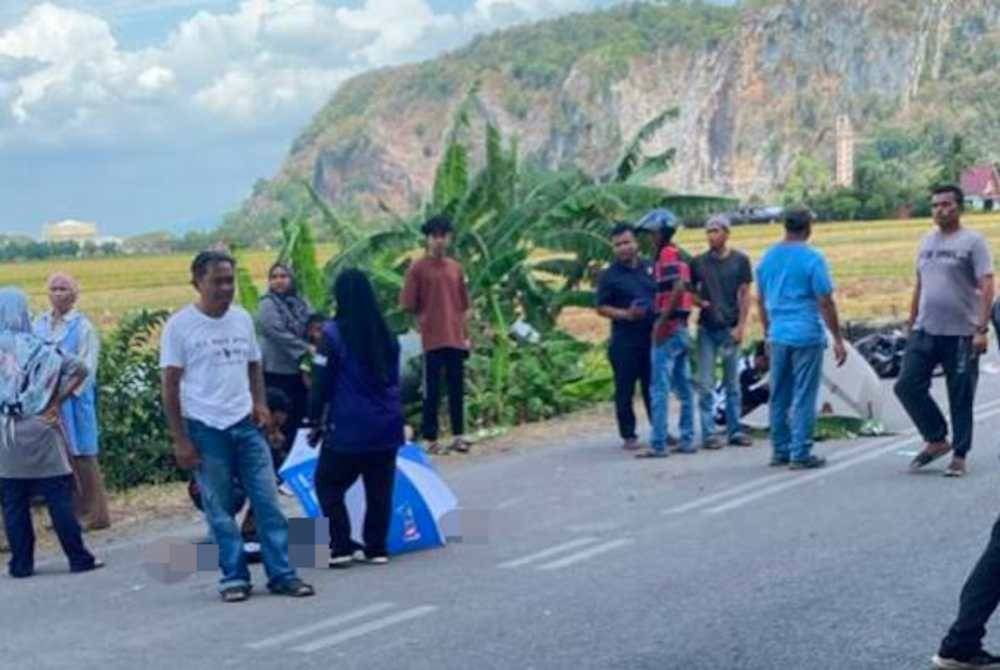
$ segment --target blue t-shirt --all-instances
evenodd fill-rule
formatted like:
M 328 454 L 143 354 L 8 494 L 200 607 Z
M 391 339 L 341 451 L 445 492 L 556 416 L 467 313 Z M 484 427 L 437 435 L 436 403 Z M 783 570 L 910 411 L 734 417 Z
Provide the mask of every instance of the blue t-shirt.
M 770 342 L 793 346 L 822 346 L 827 342 L 819 308 L 819 298 L 831 294 L 834 288 L 825 257 L 818 251 L 803 242 L 783 242 L 772 247 L 766 252 L 757 269 L 757 281 L 770 321 Z

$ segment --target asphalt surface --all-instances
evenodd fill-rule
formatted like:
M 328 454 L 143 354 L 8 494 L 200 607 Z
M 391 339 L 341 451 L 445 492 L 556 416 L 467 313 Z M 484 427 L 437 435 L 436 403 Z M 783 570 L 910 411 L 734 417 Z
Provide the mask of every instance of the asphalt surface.
M 200 524 L 151 527 L 146 534 L 98 549 L 109 567 L 87 575 L 68 575 L 61 556 L 44 556 L 37 577 L 25 580 L 0 579 L 0 668 L 190 670 L 205 668 L 550 668 L 705 669 L 924 668 L 955 613 L 958 593 L 1000 511 L 998 445 L 1000 419 L 1000 366 L 991 354 L 981 377 L 975 442 L 966 479 L 945 479 L 941 461 L 916 476 L 905 471 L 920 443 L 908 434 L 816 446 L 831 462 L 825 470 L 797 472 L 767 468 L 767 445 L 640 462 L 620 452 L 612 425 L 603 432 L 545 446 L 448 464 L 443 470 L 472 519 L 488 518 L 488 534 L 433 551 L 397 557 L 389 566 L 357 566 L 345 571 L 306 568 L 301 575 L 317 587 L 317 597 L 297 600 L 266 594 L 261 568 L 255 566 L 256 594 L 247 603 L 221 604 L 215 593 L 217 574 L 205 571 L 172 584 L 155 578 L 146 564 L 151 544 L 171 535 L 182 545 L 203 533 Z M 1000 649 L 1000 639 L 991 632 L 986 644 Z

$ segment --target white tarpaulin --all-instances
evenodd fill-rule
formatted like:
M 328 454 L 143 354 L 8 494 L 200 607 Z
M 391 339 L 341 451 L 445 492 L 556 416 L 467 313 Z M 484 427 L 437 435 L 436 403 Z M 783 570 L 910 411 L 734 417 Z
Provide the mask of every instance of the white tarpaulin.
M 878 421 L 890 432 L 898 432 L 911 427 L 904 412 L 893 392 L 890 383 L 881 380 L 861 354 L 850 343 L 845 342 L 848 354 L 843 367 L 837 367 L 832 346 L 827 347 L 824 354 L 821 383 L 817 404 L 818 414 L 851 417 L 865 420 L 872 419 Z M 769 428 L 769 406 L 763 405 L 744 417 L 741 422 L 755 428 Z M 827 333 L 828 342 L 833 338 Z

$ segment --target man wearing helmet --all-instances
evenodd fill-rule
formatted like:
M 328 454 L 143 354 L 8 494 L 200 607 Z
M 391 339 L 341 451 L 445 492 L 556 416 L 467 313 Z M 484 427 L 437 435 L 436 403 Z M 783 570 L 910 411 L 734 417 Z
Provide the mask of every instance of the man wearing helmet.
M 668 396 L 672 390 L 681 402 L 679 453 L 694 453 L 694 403 L 690 367 L 690 338 L 686 324 L 694 301 L 690 291 L 691 271 L 688 256 L 672 242 L 679 223 L 673 213 L 665 209 L 655 209 L 642 218 L 636 226 L 637 230 L 650 233 L 655 254 L 654 275 L 657 285 L 655 303 L 657 319 L 653 327 L 651 355 L 651 408 L 652 436 L 649 449 L 641 451 L 636 457 L 655 458 L 667 456 Z

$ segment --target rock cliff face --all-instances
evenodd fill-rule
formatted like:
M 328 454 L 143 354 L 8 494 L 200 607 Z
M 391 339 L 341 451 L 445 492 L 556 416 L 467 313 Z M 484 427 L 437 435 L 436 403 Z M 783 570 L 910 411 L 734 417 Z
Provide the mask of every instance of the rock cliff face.
M 379 199 L 400 211 L 411 209 L 429 193 L 442 144 L 456 108 L 473 82 L 479 81 L 480 115 L 517 139 L 524 160 L 552 167 L 574 163 L 595 171 L 608 167 L 642 124 L 666 108 L 678 107 L 681 115 L 662 129 L 648 150 L 676 147 L 678 160 L 660 183 L 678 191 L 767 198 L 782 184 L 798 153 L 805 152 L 833 164 L 835 119 L 847 113 L 861 136 L 875 123 L 940 123 L 965 133 L 1000 159 L 1000 59 L 990 55 L 1000 48 L 1000 3 L 991 0 L 787 0 L 729 8 L 679 2 L 665 5 L 638 4 L 595 14 L 573 16 L 480 38 L 463 50 L 426 63 L 368 73 L 346 83 L 294 144 L 287 161 L 273 181 L 259 185 L 243 213 L 263 217 L 281 209 L 283 187 L 294 179 L 307 179 L 334 204 L 370 207 Z

